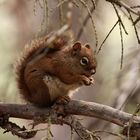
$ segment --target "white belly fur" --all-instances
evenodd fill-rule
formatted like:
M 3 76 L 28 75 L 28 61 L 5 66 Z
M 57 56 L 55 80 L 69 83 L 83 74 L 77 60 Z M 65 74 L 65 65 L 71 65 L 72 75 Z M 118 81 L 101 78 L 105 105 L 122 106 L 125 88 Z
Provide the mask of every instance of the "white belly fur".
M 47 75 L 44 77 L 44 81 L 47 86 L 48 86 L 50 95 L 51 95 L 50 98 L 51 96 L 51 101 L 53 101 L 60 96 L 62 96 L 66 95 L 73 96 L 71 95 L 78 90 L 75 89 L 78 89 L 79 85 L 80 84 L 75 85 L 77 84 L 69 85 L 64 83 L 57 78 L 55 77 L 49 76 L 51 75 Z

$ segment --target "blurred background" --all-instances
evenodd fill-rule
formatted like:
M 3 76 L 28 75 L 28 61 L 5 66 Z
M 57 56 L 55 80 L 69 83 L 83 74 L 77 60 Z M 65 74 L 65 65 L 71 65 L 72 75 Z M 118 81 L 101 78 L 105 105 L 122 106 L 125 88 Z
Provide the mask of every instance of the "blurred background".
M 58 29 L 66 22 L 65 19 L 68 8 L 68 1 L 58 0 L 0 0 L 0 101 L 4 103 L 25 103 L 18 94 L 15 77 L 14 69 L 14 65 L 18 57 L 22 51 L 25 45 L 35 38 L 41 36 Z M 98 64 L 97 71 L 95 75 L 95 86 L 91 87 L 83 87 L 75 94 L 73 98 L 87 101 L 91 101 L 111 106 L 126 111 L 130 113 L 134 113 L 139 102 L 140 104 L 140 50 L 134 28 L 124 9 L 118 9 L 119 13 L 122 20 L 128 33 L 128 36 L 122 30 L 124 46 L 123 56 L 124 56 L 122 69 L 120 69 L 122 51 L 119 25 L 116 26 L 102 47 L 101 51 L 96 55 Z M 112 5 L 108 2 L 104 0 L 96 0 L 96 8 L 92 14 L 97 32 L 98 38 L 98 48 L 118 19 Z M 73 5 L 72 14 L 72 29 L 76 38 L 81 26 L 84 30 L 79 40 L 83 43 L 88 43 L 92 46 L 94 50 L 98 50 L 95 45 L 95 36 L 90 17 L 88 20 L 86 26 L 83 27 L 82 23 L 88 13 L 87 10 L 83 4 L 81 4 L 81 0 L 75 0 Z M 90 118 L 78 116 L 84 125 L 91 130 L 104 130 L 117 133 L 122 129 L 117 126 L 95 118 Z M 60 126 L 52 125 L 51 130 L 53 134 L 53 140 L 71 140 L 71 132 L 69 126 Z M 10 134 L 10 133 L 3 134 L 3 129 L 0 132 L 0 140 L 5 140 L 9 139 L 14 140 L 20 139 Z M 101 133 L 99 134 L 104 140 L 121 139 L 106 133 Z M 13 121 L 22 126 L 30 127 L 28 124 L 32 121 L 13 119 Z M 32 140 L 38 140 L 45 139 L 46 131 L 40 131 Z M 140 5 L 140 0 L 124 0 L 124 2 L 130 6 Z M 85 3 L 92 9 L 92 1 L 88 0 Z M 136 26 L 137 27 L 138 35 L 140 35 L 140 25 L 138 22 Z M 47 124 L 40 125 L 36 128 L 43 128 L 47 126 Z M 75 140 L 79 139 L 75 134 L 74 136 Z M 137 16 L 132 15 L 134 19 Z M 134 9 L 139 11 L 139 8 Z M 61 6 L 59 7 L 60 2 Z M 59 10 L 62 9 L 62 12 Z

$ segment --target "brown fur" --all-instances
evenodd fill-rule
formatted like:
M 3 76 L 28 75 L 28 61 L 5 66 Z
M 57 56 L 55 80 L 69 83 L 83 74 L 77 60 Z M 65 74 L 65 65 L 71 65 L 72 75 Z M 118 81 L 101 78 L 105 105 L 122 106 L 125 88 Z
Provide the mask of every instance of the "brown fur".
M 96 66 L 96 60 L 89 45 L 86 45 L 82 46 L 79 42 L 74 44 L 73 46 L 65 47 L 67 42 L 65 36 L 61 36 L 57 38 L 50 44 L 45 45 L 50 36 L 48 37 L 49 36 L 32 41 L 30 46 L 30 48 L 28 44 L 25 49 L 17 64 L 16 65 L 16 70 L 18 87 L 20 91 L 20 94 L 24 96 L 25 100 L 26 100 L 36 105 L 43 106 L 50 106 L 55 100 L 57 98 L 60 96 L 68 94 L 70 90 L 74 90 L 80 86 L 83 85 L 89 85 L 92 83 L 91 80 L 92 70 L 94 70 L 95 72 Z M 80 62 L 82 57 L 84 57 L 88 58 L 89 62 L 87 66 L 81 66 Z

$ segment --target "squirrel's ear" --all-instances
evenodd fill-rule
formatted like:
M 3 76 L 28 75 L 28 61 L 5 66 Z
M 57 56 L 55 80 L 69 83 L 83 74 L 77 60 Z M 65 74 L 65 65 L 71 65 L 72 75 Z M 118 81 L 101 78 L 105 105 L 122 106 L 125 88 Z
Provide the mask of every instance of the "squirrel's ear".
M 89 49 L 90 49 L 90 45 L 89 44 L 85 44 L 85 47 Z
M 81 43 L 80 42 L 76 42 L 72 47 L 72 54 L 75 55 L 81 50 Z

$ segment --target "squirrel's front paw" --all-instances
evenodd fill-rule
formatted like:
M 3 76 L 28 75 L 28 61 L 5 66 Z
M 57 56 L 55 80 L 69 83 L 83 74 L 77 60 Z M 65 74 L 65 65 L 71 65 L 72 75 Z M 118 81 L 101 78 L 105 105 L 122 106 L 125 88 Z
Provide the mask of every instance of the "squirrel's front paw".
M 83 77 L 82 81 L 84 85 L 88 86 L 95 83 L 93 77 L 89 77 L 83 76 Z

